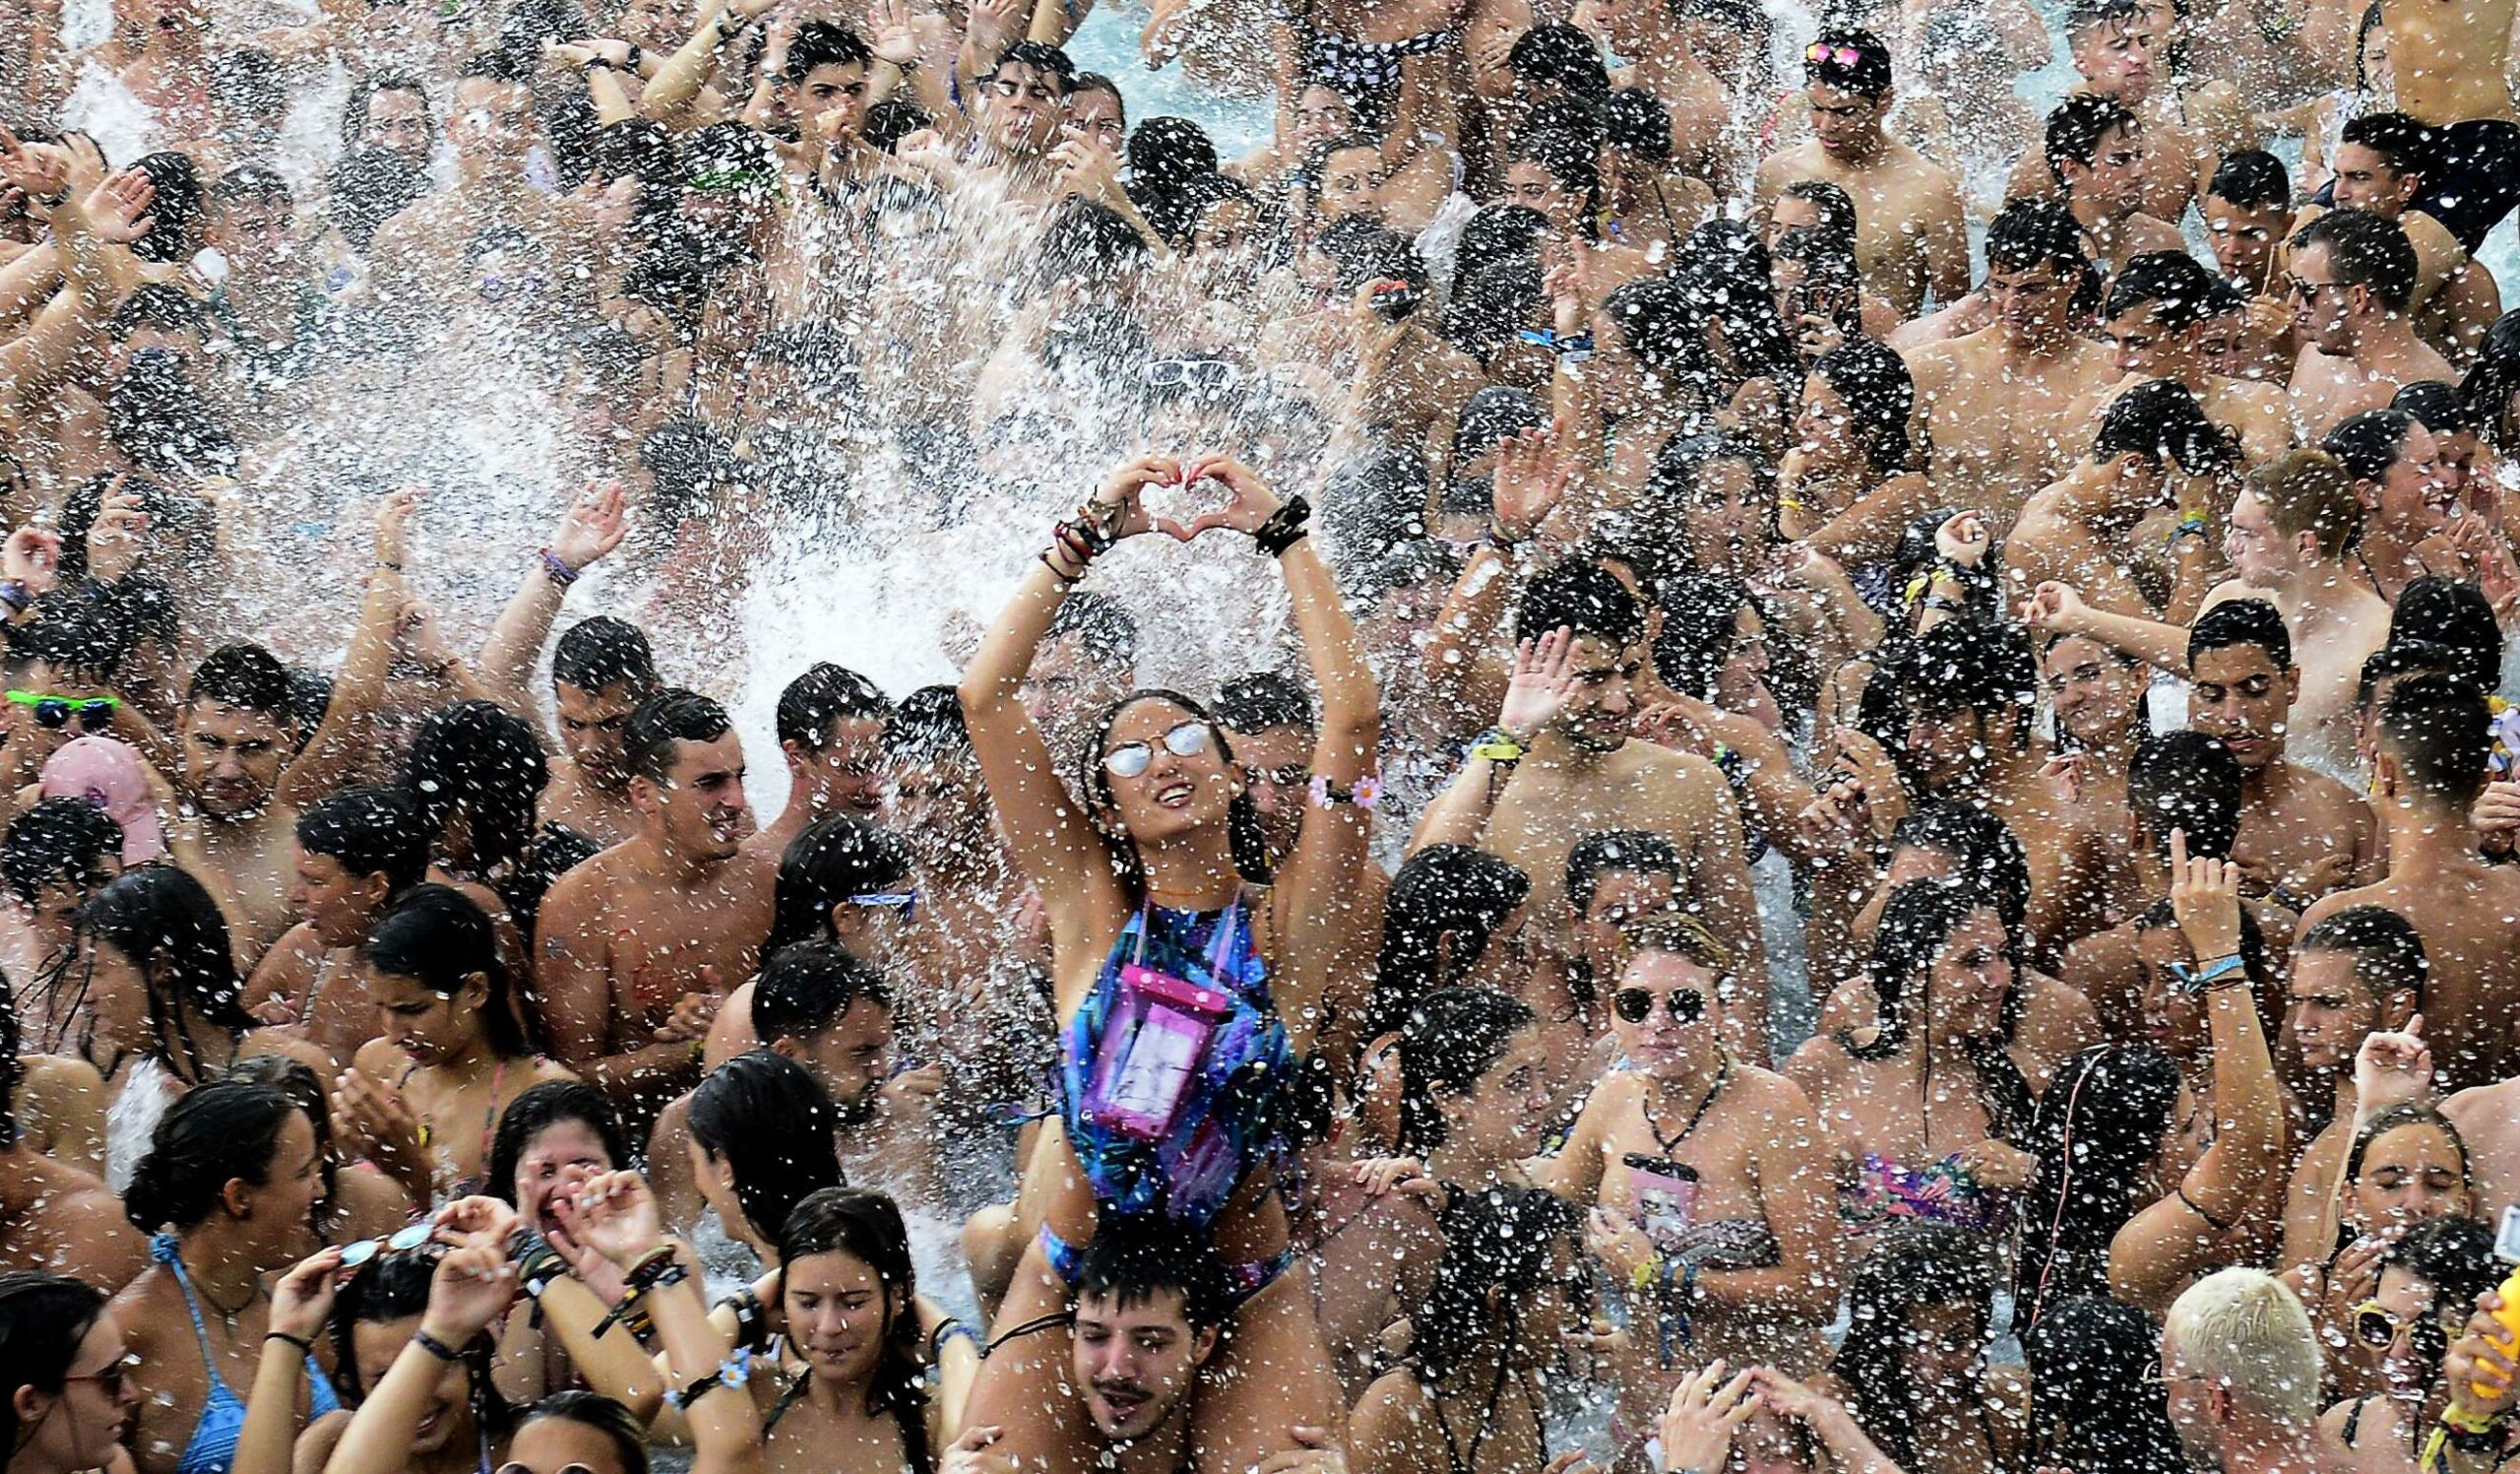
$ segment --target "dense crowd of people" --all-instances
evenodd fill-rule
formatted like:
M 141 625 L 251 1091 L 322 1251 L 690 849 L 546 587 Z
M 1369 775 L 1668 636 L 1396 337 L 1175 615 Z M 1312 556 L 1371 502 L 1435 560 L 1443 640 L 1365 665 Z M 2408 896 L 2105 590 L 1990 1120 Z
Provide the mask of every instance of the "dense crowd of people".
M 14 0 L 0 17 L 0 1384 L 9 1474 L 2485 1474 L 2520 1459 L 2520 722 L 2504 699 L 2520 607 L 2520 328 L 2493 275 L 2520 187 L 2516 0 L 1837 0 L 1809 20 L 1722 0 L 1156 0 L 1139 44 L 1162 81 L 1275 117 L 1247 155 L 1070 56 L 1094 0 Z M 817 655 L 871 651 L 938 682 L 896 689 Z

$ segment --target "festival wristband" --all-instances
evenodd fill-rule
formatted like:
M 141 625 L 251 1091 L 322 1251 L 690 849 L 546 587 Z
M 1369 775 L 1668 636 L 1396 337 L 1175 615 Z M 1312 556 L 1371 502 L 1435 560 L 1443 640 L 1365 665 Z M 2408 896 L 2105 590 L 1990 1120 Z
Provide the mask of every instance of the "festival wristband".
M 2194 984 L 2203 989 L 2243 986 L 2246 981 L 2244 974 L 2245 960 L 2238 954 L 2235 953 L 2215 960 L 2199 968 L 2194 975 Z M 2225 979 L 2233 979 L 2229 983 L 2219 982 Z
M 1310 783 L 1311 803 L 1317 808 L 1328 808 L 1336 804 L 1348 804 L 1368 812 L 1376 808 L 1382 794 L 1382 786 L 1377 776 L 1369 775 L 1361 777 L 1352 785 L 1336 785 L 1324 775 L 1315 774 Z
M 1469 750 L 1469 757 L 1502 765 L 1517 763 L 1525 754 L 1527 749 L 1521 741 L 1501 728 L 1494 728 L 1476 738 Z

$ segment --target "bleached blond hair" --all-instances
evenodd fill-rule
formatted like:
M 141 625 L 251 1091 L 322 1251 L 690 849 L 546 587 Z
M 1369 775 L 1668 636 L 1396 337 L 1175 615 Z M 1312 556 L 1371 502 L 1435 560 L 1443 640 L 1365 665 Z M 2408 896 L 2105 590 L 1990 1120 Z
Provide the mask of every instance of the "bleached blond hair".
M 2306 1427 L 2315 1421 L 2323 1363 L 2310 1320 L 2299 1299 L 2272 1275 L 2254 1268 L 2233 1267 L 2213 1273 L 2192 1285 L 2174 1302 L 2165 1322 L 2165 1337 L 2174 1342 L 2182 1370 L 2226 1386 L 2233 1397 L 2265 1418 L 2295 1427 Z

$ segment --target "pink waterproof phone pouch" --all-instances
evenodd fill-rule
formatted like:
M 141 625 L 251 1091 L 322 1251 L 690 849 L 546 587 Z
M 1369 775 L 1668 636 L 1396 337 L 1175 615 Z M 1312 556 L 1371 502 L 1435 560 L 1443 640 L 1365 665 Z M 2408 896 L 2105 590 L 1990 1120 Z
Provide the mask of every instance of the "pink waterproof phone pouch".
M 1697 1173 L 1685 1164 L 1630 1152 L 1624 1158 L 1634 1198 L 1633 1214 L 1637 1225 L 1658 1248 L 1668 1252 L 1681 1248 L 1694 1219 L 1694 1201 L 1699 1186 Z
M 1082 1113 L 1084 1120 L 1140 1140 L 1158 1142 L 1170 1133 L 1219 1024 L 1232 1013 L 1229 995 L 1131 962 L 1119 968 L 1117 995 L 1099 1047 Z

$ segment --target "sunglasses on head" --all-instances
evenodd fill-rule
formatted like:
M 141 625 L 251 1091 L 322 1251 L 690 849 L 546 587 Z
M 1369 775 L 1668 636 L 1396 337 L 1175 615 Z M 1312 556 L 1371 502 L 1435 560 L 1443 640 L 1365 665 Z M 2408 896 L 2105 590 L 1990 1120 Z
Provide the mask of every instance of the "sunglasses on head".
M 1861 62 L 1861 52 L 1856 47 L 1842 44 L 1836 45 L 1814 42 L 1806 48 L 1802 58 L 1807 65 L 1834 65 L 1841 68 L 1854 69 Z
M 1133 779 L 1144 774 L 1152 764 L 1154 753 L 1153 745 L 1141 740 L 1112 747 L 1102 754 L 1102 764 L 1108 773 L 1118 778 Z M 1191 720 L 1177 725 L 1164 734 L 1161 740 L 1166 750 L 1178 757 L 1192 757 L 1208 751 L 1212 742 L 1211 731 L 1203 721 Z
M 1667 994 L 1659 994 L 1650 990 L 1639 988 L 1624 988 L 1612 994 L 1613 1009 L 1620 1019 L 1632 1025 L 1645 1023 L 1653 1014 L 1658 996 L 1669 998 L 1667 1008 L 1674 1022 L 1683 1025 L 1695 1023 L 1704 1016 L 1706 1004 L 1704 993 L 1696 989 L 1675 990 Z
M 407 1252 L 431 1242 L 432 1225 L 426 1221 L 408 1225 L 391 1235 L 356 1242 L 344 1247 L 340 1261 L 345 1269 L 356 1269 L 364 1266 L 385 1252 Z
M 80 698 L 12 689 L 5 694 L 9 703 L 31 707 L 37 725 L 49 730 L 63 730 L 76 720 L 83 730 L 93 732 L 105 730 L 109 725 L 113 711 L 120 705 L 118 697 L 108 696 Z

